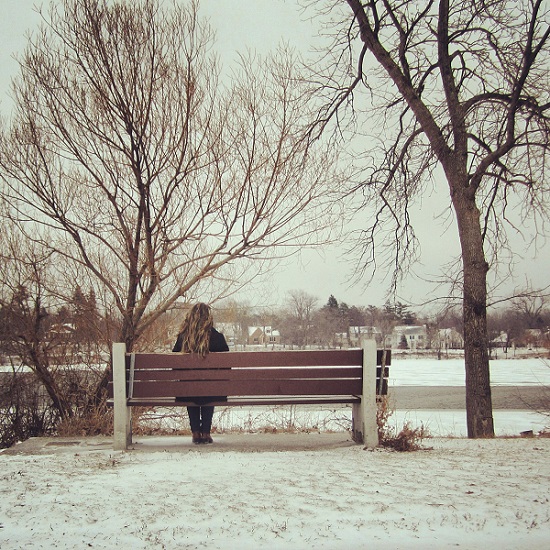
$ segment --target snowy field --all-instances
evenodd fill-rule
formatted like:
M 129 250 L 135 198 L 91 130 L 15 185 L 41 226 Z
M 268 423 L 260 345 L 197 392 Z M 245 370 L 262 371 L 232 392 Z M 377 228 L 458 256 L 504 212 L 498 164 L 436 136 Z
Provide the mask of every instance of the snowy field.
M 331 444 L 336 434 L 217 435 L 217 445 L 193 447 L 188 437 L 141 438 L 141 451 L 115 452 L 100 444 L 97 448 L 47 447 L 42 454 L 0 454 L 0 546 L 3 550 L 36 549 L 162 549 L 279 550 L 418 549 L 483 548 L 544 550 L 550 547 L 550 439 L 527 438 L 487 440 L 431 439 L 424 442 L 426 450 L 401 454 L 384 450 L 367 451 L 353 443 Z M 308 449 L 299 448 L 299 441 L 313 438 L 319 444 Z M 264 447 L 256 442 L 259 437 L 274 442 Z
M 245 408 L 229 407 L 225 409 L 217 407 L 214 417 L 214 425 L 218 431 L 227 432 L 238 431 L 253 432 L 260 431 L 287 432 L 303 431 L 322 432 L 351 430 L 351 408 L 342 406 L 341 408 L 331 407 L 296 406 L 272 408 L 252 407 Z M 432 437 L 467 437 L 466 414 L 465 410 L 395 410 L 388 421 L 390 427 L 398 433 L 406 422 L 413 427 L 424 426 Z M 518 410 L 492 410 L 496 436 L 518 436 L 522 432 L 531 430 L 536 434 L 550 426 L 550 418 L 534 411 Z M 187 420 L 184 411 L 176 412 L 177 418 L 168 416 L 158 420 L 166 429 L 176 426 L 185 429 Z
M 465 367 L 463 358 L 452 358 L 439 360 L 427 357 L 409 357 L 393 353 L 389 379 L 391 386 L 465 386 Z M 550 386 L 550 360 L 534 357 L 526 358 L 494 359 L 490 361 L 490 367 L 491 385 L 496 386 L 537 386 L 541 385 Z
M 397 410 L 390 419 L 389 424 L 398 432 L 405 423 L 409 423 L 413 427 L 424 426 L 432 437 L 467 437 L 466 411 L 460 410 L 449 410 L 443 411 L 435 410 L 401 411 Z M 521 410 L 493 410 L 494 427 L 496 436 L 518 436 L 523 432 L 532 431 L 536 434 L 550 427 L 550 419 L 538 413 Z

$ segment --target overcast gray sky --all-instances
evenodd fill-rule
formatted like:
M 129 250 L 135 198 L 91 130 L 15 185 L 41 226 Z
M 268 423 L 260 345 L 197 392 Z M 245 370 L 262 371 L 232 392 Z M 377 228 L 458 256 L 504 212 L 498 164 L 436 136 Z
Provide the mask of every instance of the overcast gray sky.
M 304 17 L 297 0 L 203 0 L 200 11 L 208 17 L 217 34 L 217 47 L 225 63 L 230 64 L 237 56 L 237 52 L 249 48 L 263 54 L 284 41 L 304 52 L 310 51 L 313 43 L 319 44 L 317 22 Z M 330 294 L 351 305 L 382 305 L 385 299 L 387 286 L 380 278 L 366 287 L 362 284 L 348 285 L 351 267 L 341 255 L 342 246 L 326 248 L 318 252 L 304 252 L 301 257 L 286 261 L 264 284 L 259 303 L 280 304 L 289 290 L 303 290 L 319 298 L 319 305 L 326 302 Z M 458 252 L 458 239 L 454 223 L 448 221 L 448 189 L 442 181 L 436 194 L 425 197 L 414 213 L 417 233 L 422 244 L 422 254 L 413 274 L 405 280 L 399 290 L 399 298 L 417 304 L 436 296 L 435 286 L 421 279 L 433 279 Z M 17 74 L 18 66 L 13 57 L 24 49 L 29 32 L 39 27 L 40 17 L 32 8 L 42 2 L 33 0 L 0 0 L 0 35 L 3 39 L 0 54 L 0 110 L 5 115 L 10 113 L 12 102 L 8 95 L 11 78 Z M 518 250 L 523 252 L 525 256 L 514 269 L 515 278 L 499 289 L 500 296 L 510 292 L 515 285 L 522 286 L 529 278 L 535 287 L 549 284 L 550 258 L 547 246 L 536 250 L 525 247 L 531 232 L 527 227 L 524 239 L 517 235 L 514 242 Z M 255 294 L 240 296 L 255 303 Z

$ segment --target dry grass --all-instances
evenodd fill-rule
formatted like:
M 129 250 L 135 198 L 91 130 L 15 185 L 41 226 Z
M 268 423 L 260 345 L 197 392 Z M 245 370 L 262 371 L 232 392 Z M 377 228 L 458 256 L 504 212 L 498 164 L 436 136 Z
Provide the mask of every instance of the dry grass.
M 389 426 L 389 420 L 395 411 L 395 409 L 390 403 L 388 396 L 382 396 L 378 398 L 377 419 L 379 442 L 382 447 L 389 448 L 401 452 L 417 451 L 423 448 L 421 444 L 424 439 L 430 437 L 429 431 L 423 425 L 419 427 L 413 428 L 409 422 L 404 423 L 403 427 L 399 431 Z
M 86 415 L 73 417 L 60 421 L 57 427 L 57 435 L 63 437 L 84 436 L 111 435 L 113 432 L 113 411 L 104 404 L 98 407 L 88 410 Z

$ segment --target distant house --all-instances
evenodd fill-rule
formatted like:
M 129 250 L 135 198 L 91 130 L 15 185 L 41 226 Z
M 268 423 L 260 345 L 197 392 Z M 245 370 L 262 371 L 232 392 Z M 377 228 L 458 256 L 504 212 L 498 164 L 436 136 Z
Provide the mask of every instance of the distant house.
M 70 337 L 74 335 L 76 330 L 74 323 L 53 323 L 49 331 L 52 336 L 60 336 L 66 338 Z
M 439 329 L 435 336 L 435 340 L 434 344 L 436 348 L 440 350 L 455 349 L 464 349 L 464 339 L 461 333 L 453 328 L 446 328 L 444 329 Z
M 279 331 L 274 329 L 270 326 L 252 326 L 248 328 L 248 338 L 247 343 L 251 345 L 272 344 L 280 344 L 281 340 L 281 336 Z
M 382 337 L 381 331 L 377 328 L 373 326 L 349 326 L 349 340 L 350 346 L 355 347 L 360 346 L 363 339 L 375 339 L 380 344 Z
M 405 325 L 401 326 L 396 326 L 392 333 L 392 349 L 398 349 L 404 347 L 404 343 L 406 342 L 406 349 L 414 350 L 419 349 L 425 349 L 427 340 L 427 331 L 425 326 L 412 326 Z

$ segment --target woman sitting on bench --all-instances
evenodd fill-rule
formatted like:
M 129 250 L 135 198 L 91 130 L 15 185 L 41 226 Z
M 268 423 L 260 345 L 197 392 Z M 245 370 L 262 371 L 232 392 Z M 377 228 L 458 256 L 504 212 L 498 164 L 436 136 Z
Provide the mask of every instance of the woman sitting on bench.
M 204 357 L 210 352 L 224 352 L 229 350 L 224 336 L 213 327 L 213 320 L 210 307 L 203 303 L 197 303 L 191 309 L 183 322 L 172 352 L 195 353 Z M 192 434 L 192 440 L 194 444 L 214 443 L 210 434 L 214 410 L 214 406 L 207 405 L 210 402 L 227 400 L 227 396 L 211 396 L 209 397 L 189 397 L 176 399 L 195 402 L 197 406 L 188 406 L 187 408 Z

